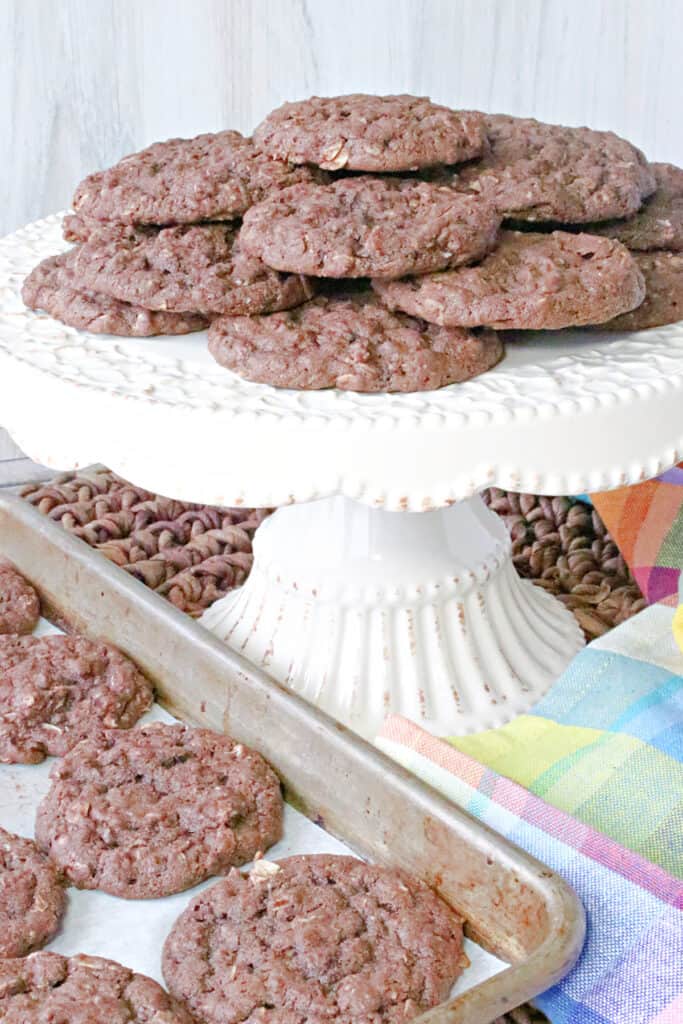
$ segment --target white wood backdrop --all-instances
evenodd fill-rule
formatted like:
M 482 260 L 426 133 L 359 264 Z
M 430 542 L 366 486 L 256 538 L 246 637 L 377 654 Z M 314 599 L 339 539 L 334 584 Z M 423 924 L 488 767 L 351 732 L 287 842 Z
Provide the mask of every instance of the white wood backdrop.
M 683 163 L 681 47 L 683 40 L 683 0 L 292 0 L 0 0 L 0 234 L 68 204 L 75 184 L 86 173 L 156 139 L 234 126 L 247 133 L 269 109 L 288 98 L 356 91 L 420 93 L 453 105 L 534 115 L 542 119 L 612 129 L 637 142 L 651 158 Z M 10 449 L 0 437 L 0 461 Z M 19 468 L 14 463 L 5 469 L 13 476 Z
M 681 47 L 683 42 L 683 2 L 675 0 L 287 0 L 0 0 L 0 136 L 3 152 L 0 233 L 68 204 L 75 183 L 86 173 L 156 139 L 233 126 L 248 132 L 269 109 L 288 98 L 353 91 L 416 92 L 455 105 L 536 115 L 543 119 L 613 128 L 641 145 L 651 157 L 683 162 Z

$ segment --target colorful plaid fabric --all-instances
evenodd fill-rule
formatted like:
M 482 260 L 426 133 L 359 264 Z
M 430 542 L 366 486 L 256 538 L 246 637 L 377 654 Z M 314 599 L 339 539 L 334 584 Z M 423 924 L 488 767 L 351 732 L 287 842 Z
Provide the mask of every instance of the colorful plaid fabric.
M 377 743 L 388 753 L 466 809 L 559 871 L 577 891 L 588 913 L 588 940 L 579 962 L 566 979 L 536 1000 L 555 1024 L 683 1024 L 683 836 L 683 656 L 671 639 L 672 610 L 660 605 L 646 610 L 583 650 L 532 714 L 521 716 L 503 728 L 445 742 L 396 717 L 388 720 Z
M 591 495 L 591 500 L 619 547 L 646 599 L 651 603 L 662 601 L 675 605 L 680 571 L 683 566 L 683 463 L 656 479 L 637 485 L 601 494 Z
M 573 662 L 531 714 L 520 716 L 502 728 L 449 741 L 457 748 L 498 773 L 515 780 L 531 792 L 683 879 L 683 655 L 674 644 L 670 628 L 671 612 L 664 608 L 653 608 L 589 645 Z

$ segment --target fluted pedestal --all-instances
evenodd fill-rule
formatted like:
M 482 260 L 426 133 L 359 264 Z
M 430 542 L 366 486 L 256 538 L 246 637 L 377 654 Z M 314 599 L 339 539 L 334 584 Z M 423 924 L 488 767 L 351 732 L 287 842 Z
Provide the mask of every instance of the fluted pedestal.
M 201 621 L 229 645 L 288 686 L 358 732 L 372 737 L 387 713 L 400 713 L 443 733 L 460 734 L 500 725 L 534 705 L 584 642 L 572 615 L 554 598 L 518 577 L 511 560 L 509 539 L 501 521 L 476 496 L 447 509 L 422 513 L 385 512 L 339 497 L 281 509 L 257 532 L 254 568 L 245 586 L 207 610 Z

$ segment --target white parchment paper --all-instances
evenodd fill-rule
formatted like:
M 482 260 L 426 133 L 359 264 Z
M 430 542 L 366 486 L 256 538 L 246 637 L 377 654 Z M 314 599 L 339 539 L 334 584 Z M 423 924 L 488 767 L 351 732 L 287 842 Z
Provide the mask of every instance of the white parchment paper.
M 98 892 L 68 888 L 68 909 L 59 932 L 46 948 L 67 955 L 82 953 L 113 959 L 162 983 L 161 966 L 161 950 L 166 937 L 175 921 L 195 894 L 217 881 L 213 880 L 174 896 L 147 900 L 126 900 Z M 0 765 L 0 825 L 9 831 L 32 838 L 36 808 L 49 788 L 49 774 L 55 760 L 50 758 L 38 765 Z M 291 807 L 286 805 L 284 838 L 266 854 L 271 861 L 291 855 L 317 853 L 352 854 L 348 848 Z M 466 938 L 465 949 L 471 963 L 454 987 L 453 994 L 461 993 L 508 966 Z M 156 705 L 141 721 L 175 721 L 170 715 Z M 36 630 L 37 635 L 60 632 L 43 619 Z

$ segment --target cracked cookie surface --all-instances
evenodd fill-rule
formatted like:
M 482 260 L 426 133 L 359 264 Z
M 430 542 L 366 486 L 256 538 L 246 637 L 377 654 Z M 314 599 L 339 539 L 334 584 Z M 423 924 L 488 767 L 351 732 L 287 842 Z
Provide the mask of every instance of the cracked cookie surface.
M 82 287 L 79 278 L 74 272 L 76 252 L 72 251 L 45 259 L 26 278 L 22 290 L 22 299 L 29 308 L 44 311 L 61 322 L 73 327 L 91 332 L 131 337 L 148 337 L 160 335 L 180 335 L 205 329 L 210 321 L 197 313 L 185 312 L 152 311 Z
M 153 687 L 131 661 L 111 645 L 74 635 L 70 636 L 21 637 L 11 636 L 0 637 L 0 763 L 39 763 L 48 755 L 61 757 L 99 727 L 129 729 L 152 704 Z
M 683 252 L 652 251 L 654 252 L 632 252 L 634 257 L 644 277 L 646 290 L 645 298 L 640 306 L 598 327 L 605 330 L 635 331 L 677 322 L 683 320 Z
M 401 872 L 370 865 L 351 857 L 315 855 L 290 857 L 278 863 L 258 863 L 248 877 L 236 871 L 194 899 L 176 923 L 164 946 L 163 972 L 170 990 L 198 1018 L 210 1024 L 251 1024 L 403 1024 L 446 999 L 467 961 L 462 952 L 462 920 L 430 888 Z
M 254 132 L 254 141 L 266 152 L 277 158 L 296 164 L 313 164 L 328 170 L 356 170 L 382 172 L 409 170 L 440 164 L 455 164 L 481 155 L 486 143 L 484 116 L 477 111 L 457 111 L 431 102 L 428 98 L 405 95 L 380 96 L 365 94 L 351 94 L 337 97 L 312 97 L 306 100 L 286 103 L 270 113 Z
M 656 184 L 652 169 L 641 152 L 629 142 L 610 132 L 548 124 L 528 118 L 518 118 L 506 115 L 487 115 L 486 120 L 490 148 L 481 160 L 461 169 L 455 180 L 462 187 L 473 188 L 496 204 L 501 213 L 521 220 L 583 223 L 630 216 L 639 209 L 644 198 L 654 192 Z
M 304 181 L 324 180 L 320 173 L 308 168 L 299 168 L 260 153 L 252 140 L 232 130 L 209 133 L 190 139 L 176 138 L 155 143 L 145 149 L 125 157 L 111 168 L 91 174 L 78 186 L 73 199 L 73 208 L 82 218 L 130 224 L 179 224 L 207 220 L 232 220 L 242 215 L 253 203 L 261 201 L 270 191 Z
M 243 248 L 277 270 L 330 278 L 369 277 L 395 278 L 414 273 L 424 273 L 481 259 L 494 245 L 501 219 L 494 206 L 477 195 L 460 194 L 453 189 L 418 180 L 361 177 L 341 179 L 328 186 L 293 186 L 252 207 L 245 216 L 239 239 Z
M 660 250 L 683 251 L 683 169 L 664 163 L 653 163 L 651 167 L 655 176 L 657 188 L 633 217 L 624 220 L 592 225 L 590 230 L 619 240 L 631 250 L 644 251 Z
M 157 723 L 124 732 L 104 731 L 83 742 L 53 768 L 51 788 L 37 811 L 36 837 L 41 847 L 49 853 L 72 885 L 86 889 L 96 889 L 127 898 L 156 897 L 178 892 L 245 862 L 274 844 L 282 833 L 282 799 L 278 778 L 259 754 L 223 735 L 209 730 Z
M 65 907 L 65 893 L 56 867 L 38 848 L 32 840 L 15 835 L 0 828 L 0 959 L 23 957 L 47 942 L 57 930 Z
M 0 1020 L 5 1024 L 99 1024 L 193 1024 L 189 1015 L 163 988 L 149 977 L 138 974 L 118 963 L 98 957 L 79 955 L 68 957 L 49 952 L 39 952 L 26 958 L 0 961 Z
M 495 366 L 503 356 L 503 341 L 492 331 L 474 332 L 457 328 L 444 328 L 404 314 L 391 311 L 369 290 L 355 292 L 339 292 L 330 296 L 321 296 L 295 310 L 266 317 L 224 317 L 213 320 L 209 333 L 209 351 L 219 364 L 250 380 L 275 386 L 299 389 L 335 388 L 361 392 L 410 392 L 434 389 L 469 379 Z
M 620 242 L 592 235 L 555 232 L 549 234 L 505 231 L 501 233 L 499 246 L 478 265 L 397 281 L 373 281 L 373 287 L 387 305 L 437 324 L 469 327 L 484 325 L 500 329 L 556 329 L 604 322 L 639 305 L 646 294 L 643 276 L 631 254 Z
M 236 229 L 229 225 L 205 224 L 158 229 L 148 228 L 109 228 L 93 234 L 77 249 L 74 266 L 78 276 L 87 288 L 148 309 L 179 312 L 189 310 L 205 314 L 255 315 L 293 307 L 311 297 L 312 288 L 308 280 L 298 275 L 281 274 L 241 249 Z

